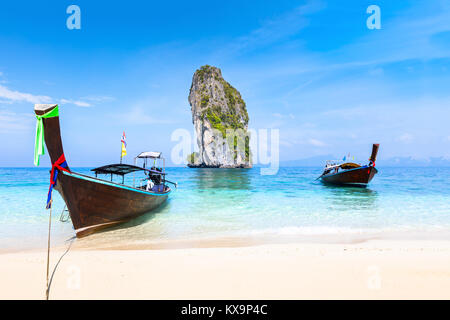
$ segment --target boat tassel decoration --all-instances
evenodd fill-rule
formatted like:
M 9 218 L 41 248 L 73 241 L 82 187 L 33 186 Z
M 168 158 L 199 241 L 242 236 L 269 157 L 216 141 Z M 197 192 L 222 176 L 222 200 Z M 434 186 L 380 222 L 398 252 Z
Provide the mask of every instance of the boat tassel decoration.
M 46 113 L 42 115 L 36 115 L 37 120 L 36 127 L 35 147 L 34 154 L 34 165 L 39 167 L 39 163 L 40 155 L 45 155 L 44 144 L 44 132 L 43 119 L 46 118 L 59 117 L 59 109 L 57 105 L 56 107 Z M 50 177 L 50 183 L 47 200 L 46 209 L 50 209 L 52 201 L 52 192 L 57 182 L 57 178 L 59 170 L 65 171 L 70 173 L 64 154 L 62 154 L 57 161 L 53 162 Z
M 36 115 L 37 120 L 36 127 L 35 147 L 34 154 L 34 164 L 35 166 L 39 166 L 39 159 L 40 155 L 44 155 L 45 154 L 44 145 L 44 132 L 43 119 L 46 118 L 58 117 L 59 115 L 59 109 L 57 105 L 56 107 L 51 110 L 48 112 L 42 115 Z

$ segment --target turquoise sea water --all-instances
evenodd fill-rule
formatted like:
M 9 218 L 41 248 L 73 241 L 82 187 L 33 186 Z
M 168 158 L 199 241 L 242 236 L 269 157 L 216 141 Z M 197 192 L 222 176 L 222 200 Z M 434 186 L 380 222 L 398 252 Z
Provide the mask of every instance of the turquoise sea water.
M 258 168 L 248 169 L 206 169 L 168 168 L 169 179 L 178 182 L 179 186 L 171 195 L 167 203 L 156 211 L 127 223 L 124 227 L 97 234 L 77 241 L 80 246 L 149 245 L 223 239 L 263 239 L 267 242 L 288 241 L 298 239 L 306 241 L 352 241 L 388 237 L 437 238 L 450 239 L 450 168 L 379 168 L 379 172 L 367 189 L 348 187 L 333 187 L 324 185 L 314 179 L 321 173 L 321 168 L 280 168 L 279 173 L 273 176 L 262 176 Z M 49 179 L 49 168 L 0 168 L 0 250 L 46 248 L 48 212 L 45 208 Z M 62 244 L 74 235 L 71 223 L 59 222 L 59 216 L 65 204 L 55 190 L 54 197 L 52 235 L 54 245 Z M 88 168 L 71 168 L 76 172 L 91 174 Z

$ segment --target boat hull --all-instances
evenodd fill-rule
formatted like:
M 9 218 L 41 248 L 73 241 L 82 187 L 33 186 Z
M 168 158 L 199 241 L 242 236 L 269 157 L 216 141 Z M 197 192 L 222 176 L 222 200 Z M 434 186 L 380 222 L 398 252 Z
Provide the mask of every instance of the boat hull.
M 353 186 L 366 187 L 368 183 L 372 180 L 374 176 L 378 171 L 375 167 L 371 166 L 364 166 L 358 168 L 341 171 L 337 173 L 330 173 L 322 176 L 321 179 L 322 183 L 337 185 L 344 185 Z
M 151 211 L 159 206 L 167 200 L 170 191 L 163 193 L 153 193 L 123 185 L 116 184 L 111 182 L 75 173 L 71 174 L 64 172 L 58 176 L 58 184 L 56 188 L 63 198 L 67 206 L 77 237 L 83 237 L 105 228 L 124 222 Z

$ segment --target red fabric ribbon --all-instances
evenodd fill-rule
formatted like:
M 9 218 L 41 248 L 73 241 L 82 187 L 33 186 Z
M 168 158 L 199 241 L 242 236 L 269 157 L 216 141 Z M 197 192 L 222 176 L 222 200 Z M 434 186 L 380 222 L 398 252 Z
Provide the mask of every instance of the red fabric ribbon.
M 51 204 L 52 200 L 51 198 L 53 187 L 56 186 L 58 172 L 59 170 L 64 171 L 71 173 L 66 162 L 64 154 L 62 154 L 56 162 L 52 164 L 52 167 L 50 177 L 50 184 L 48 193 L 47 204 L 46 208 L 48 209 L 51 208 Z
M 51 185 L 57 184 L 56 183 L 56 179 L 52 179 L 54 178 L 55 169 L 61 170 L 66 172 L 71 173 L 69 169 L 62 167 L 61 164 L 62 164 L 66 161 L 64 153 L 63 153 L 56 162 L 52 164 L 52 167 L 50 177 L 50 181 Z

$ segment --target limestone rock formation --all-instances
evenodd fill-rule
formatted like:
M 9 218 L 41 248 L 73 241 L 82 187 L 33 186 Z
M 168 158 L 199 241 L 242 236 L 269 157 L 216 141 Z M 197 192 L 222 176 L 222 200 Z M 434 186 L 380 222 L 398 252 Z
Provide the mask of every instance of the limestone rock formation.
M 238 91 L 222 78 L 221 69 L 206 65 L 196 71 L 193 76 L 189 97 L 189 102 L 191 106 L 192 118 L 196 133 L 199 152 L 195 152 L 188 157 L 188 167 L 238 168 L 251 167 L 251 154 L 249 144 L 248 122 L 249 118 L 244 101 Z

